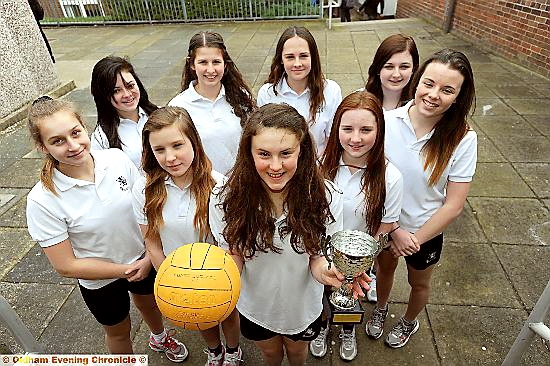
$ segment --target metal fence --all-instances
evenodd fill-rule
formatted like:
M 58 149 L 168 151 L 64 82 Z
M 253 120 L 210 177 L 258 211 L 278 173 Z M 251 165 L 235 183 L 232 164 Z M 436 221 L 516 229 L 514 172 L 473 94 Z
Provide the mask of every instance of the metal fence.
M 42 24 L 83 24 L 135 23 L 178 22 L 193 22 L 223 20 L 247 20 L 293 18 L 317 18 L 321 16 L 321 7 L 318 0 L 223 0 L 217 1 L 207 0 L 65 0 L 40 0 L 45 12 L 45 18 Z

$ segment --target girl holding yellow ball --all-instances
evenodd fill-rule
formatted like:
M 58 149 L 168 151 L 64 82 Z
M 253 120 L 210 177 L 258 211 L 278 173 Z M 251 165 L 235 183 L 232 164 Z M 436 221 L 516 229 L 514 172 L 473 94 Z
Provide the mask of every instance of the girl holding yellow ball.
M 177 107 L 163 107 L 151 114 L 143 129 L 143 151 L 142 166 L 145 176 L 137 180 L 133 188 L 133 204 L 134 212 L 145 239 L 145 245 L 154 267 L 158 269 L 163 260 L 174 250 L 186 243 L 202 242 L 212 242 L 208 221 L 208 203 L 212 188 L 224 180 L 224 176 L 213 170 L 211 163 L 205 153 L 199 135 L 191 118 L 185 109 Z M 238 363 L 242 356 L 242 352 L 239 346 L 240 331 L 237 313 L 234 311 L 222 324 L 227 344 L 226 349 L 221 346 L 219 327 L 214 327 L 200 332 L 209 347 L 207 365 L 233 365 Z

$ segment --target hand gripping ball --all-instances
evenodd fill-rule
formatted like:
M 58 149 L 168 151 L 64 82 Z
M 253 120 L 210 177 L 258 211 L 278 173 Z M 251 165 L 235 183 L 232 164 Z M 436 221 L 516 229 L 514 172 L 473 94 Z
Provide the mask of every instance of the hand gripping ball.
M 228 317 L 235 307 L 240 293 L 240 274 L 236 264 L 229 254 L 219 247 L 205 243 L 195 243 L 182 246 L 168 255 L 159 267 L 154 286 L 154 292 L 157 304 L 162 314 L 176 325 L 185 329 L 202 330 L 210 328 L 219 324 Z

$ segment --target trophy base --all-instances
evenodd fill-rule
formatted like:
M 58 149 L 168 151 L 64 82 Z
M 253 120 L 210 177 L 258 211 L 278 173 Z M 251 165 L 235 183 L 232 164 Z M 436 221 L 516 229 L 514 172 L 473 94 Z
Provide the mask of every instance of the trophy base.
M 350 309 L 342 309 L 335 306 L 328 300 L 327 296 L 323 296 L 323 301 L 325 305 L 325 309 L 328 309 L 328 318 L 331 323 L 340 325 L 349 324 L 361 324 L 363 321 L 365 312 L 358 300 L 356 301 L 354 308 Z

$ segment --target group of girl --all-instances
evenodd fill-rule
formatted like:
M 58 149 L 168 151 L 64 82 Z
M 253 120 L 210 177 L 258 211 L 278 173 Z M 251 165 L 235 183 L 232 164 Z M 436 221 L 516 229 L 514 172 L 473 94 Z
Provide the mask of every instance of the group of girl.
M 266 365 L 280 365 L 286 353 L 290 365 L 304 365 L 309 349 L 317 358 L 325 355 L 328 325 L 322 312 L 323 285 L 339 287 L 345 279 L 320 253 L 325 238 L 343 229 L 362 230 L 374 236 L 391 231 L 390 245 L 377 257 L 377 304 L 365 328 L 369 337 L 381 337 L 394 273 L 400 255 L 407 261 L 411 294 L 407 311 L 385 338 L 390 347 L 402 347 L 419 328 L 416 318 L 428 300 L 431 273 L 441 254 L 443 230 L 458 216 L 465 201 L 476 160 L 476 136 L 465 121 L 474 96 L 472 70 L 464 54 L 450 50 L 439 51 L 418 67 L 418 53 L 411 37 L 391 35 L 378 48 L 365 90 L 355 92 L 343 99 L 338 84 L 324 78 L 315 39 L 307 29 L 293 26 L 284 31 L 278 42 L 267 83 L 260 89 L 256 103 L 218 33 L 200 32 L 191 38 L 182 78 L 182 92 L 161 109 L 153 104 L 130 63 L 112 55 L 99 61 L 93 69 L 91 90 L 97 107 L 98 123 L 90 141 L 80 115 L 66 102 L 39 97 L 29 111 L 29 128 L 38 149 L 46 155 L 40 181 L 27 196 L 27 218 L 30 235 L 38 242 L 55 269 L 63 276 L 77 278 L 85 304 L 104 329 L 107 347 L 110 353 L 132 353 L 128 290 L 151 331 L 149 346 L 177 363 L 188 357 L 186 346 L 165 329 L 153 295 L 155 271 L 169 253 L 185 243 L 204 241 L 214 243 L 229 251 L 241 271 L 241 295 L 235 310 L 220 326 L 200 332 L 206 344 L 207 365 L 238 365 L 243 357 L 239 344 L 240 334 L 256 343 Z M 351 361 L 357 354 L 354 327 L 342 327 L 340 356 Z M 353 283 L 354 296 L 364 296 L 371 278 L 361 272 Z

